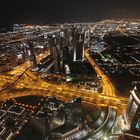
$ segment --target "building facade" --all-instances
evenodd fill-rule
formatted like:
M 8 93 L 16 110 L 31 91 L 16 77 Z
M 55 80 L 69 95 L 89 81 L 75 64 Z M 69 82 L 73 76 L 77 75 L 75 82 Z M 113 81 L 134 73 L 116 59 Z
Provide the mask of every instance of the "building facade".
M 127 109 L 125 115 L 125 119 L 127 124 L 129 128 L 132 132 L 140 132 L 140 90 L 139 86 L 135 86 L 133 90 L 132 89 L 131 94 L 129 100 Z

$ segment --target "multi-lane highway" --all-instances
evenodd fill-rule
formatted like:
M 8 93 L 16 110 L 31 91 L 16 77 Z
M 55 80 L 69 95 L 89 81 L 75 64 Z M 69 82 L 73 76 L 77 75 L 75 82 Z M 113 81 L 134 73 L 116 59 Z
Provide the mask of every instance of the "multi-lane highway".
M 0 99 L 3 100 L 16 97 L 30 95 L 42 95 L 44 96 L 55 95 L 63 99 L 69 99 L 77 97 L 81 97 L 83 101 L 92 105 L 107 106 L 111 106 L 117 109 L 122 112 L 124 111 L 127 105 L 127 101 L 125 98 L 121 98 L 116 95 L 116 92 L 114 87 L 111 82 L 89 55 L 88 50 L 85 50 L 85 55 L 87 59 L 91 64 L 97 73 L 102 79 L 103 85 L 103 91 L 100 95 L 100 93 L 95 93 L 92 91 L 81 90 L 76 88 L 77 87 L 70 87 L 65 84 L 57 85 L 49 83 L 41 79 L 30 71 L 31 70 L 27 70 L 26 73 L 9 88 L 0 93 Z M 26 63 L 19 66 L 13 70 L 4 75 L 0 75 L 1 82 L 0 87 L 1 89 L 12 83 L 19 76 L 29 67 L 30 67 L 30 62 L 26 62 Z M 49 54 L 48 52 L 38 56 L 37 57 L 38 62 Z

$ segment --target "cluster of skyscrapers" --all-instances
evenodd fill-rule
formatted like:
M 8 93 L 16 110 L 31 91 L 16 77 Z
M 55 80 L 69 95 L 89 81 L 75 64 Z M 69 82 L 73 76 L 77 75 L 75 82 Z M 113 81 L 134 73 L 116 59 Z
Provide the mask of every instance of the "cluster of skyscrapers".
M 45 36 L 46 44 L 50 52 L 51 57 L 53 58 L 54 66 L 54 72 L 57 73 L 64 71 L 65 65 L 67 65 L 72 62 L 81 61 L 85 60 L 84 59 L 84 45 L 85 33 L 81 31 L 79 30 L 81 29 L 73 28 L 72 26 L 71 30 L 66 28 L 65 29 L 61 29 L 61 31 L 53 34 L 47 34 L 47 36 Z M 35 50 L 33 44 L 33 42 L 29 42 L 30 56 L 31 56 L 30 59 L 32 62 L 32 68 L 36 68 L 37 66 L 36 58 L 35 54 Z

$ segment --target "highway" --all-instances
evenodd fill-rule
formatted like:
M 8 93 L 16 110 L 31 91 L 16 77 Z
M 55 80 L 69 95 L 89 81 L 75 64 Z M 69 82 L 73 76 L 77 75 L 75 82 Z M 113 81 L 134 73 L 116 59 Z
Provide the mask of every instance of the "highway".
M 24 78 L 25 76 L 28 82 L 30 76 L 30 79 L 35 80 L 37 80 L 37 78 L 34 74 L 30 72 L 30 68 L 29 70 L 31 63 L 30 65 L 30 61 L 29 61 L 25 62 L 25 63 L 18 66 L 14 69 L 7 73 L 3 74 L 0 75 L 0 81 L 1 79 L 0 86 L 0 91 L 4 88 L 8 87 L 6 86 L 9 85 L 18 79 L 22 74 L 23 73 L 26 71 L 25 75 L 24 73 Z M 49 51 L 47 51 L 43 54 L 41 54 L 37 56 L 37 61 L 39 64 L 39 61 L 46 57 L 50 55 Z M 24 81 L 26 84 L 26 80 L 24 79 L 23 83 Z
M 103 90 L 102 94 L 109 96 L 113 96 L 112 97 L 116 96 L 116 92 L 115 88 L 109 79 L 99 67 L 96 63 L 94 60 L 93 62 L 93 60 L 89 54 L 88 51 L 90 50 L 85 50 L 85 55 L 87 59 L 92 66 L 93 68 L 96 72 L 102 79 L 103 86 Z
M 108 78 L 101 70 L 92 59 L 89 54 L 87 49 L 86 51 L 85 49 L 85 55 L 87 59 L 91 64 L 99 76 L 102 77 L 103 87 L 103 92 L 101 93 L 94 93 L 93 91 L 89 91 L 78 89 L 79 88 L 69 86 L 65 84 L 57 85 L 50 83 L 47 82 L 41 79 L 29 70 L 27 70 L 25 74 L 11 87 L 6 90 L 2 92 L 1 91 L 0 98 L 2 100 L 4 100 L 17 97 L 29 95 L 37 95 L 50 96 L 55 95 L 63 99 L 70 99 L 78 97 L 81 97 L 83 101 L 92 105 L 105 106 L 111 106 L 116 109 L 120 112 L 123 113 L 127 105 L 127 99 L 118 97 L 116 94 L 115 88 L 114 87 Z M 1 89 L 5 87 L 14 81 L 19 76 L 29 67 L 30 67 L 30 63 L 29 61 L 17 67 L 13 70 L 3 75 L 0 75 L 0 78 L 2 82 L 0 84 L 0 89 Z M 37 55 L 37 60 L 38 62 L 45 57 L 49 55 L 49 52 L 45 52 L 45 53 L 38 56 Z M 16 91 L 17 92 L 12 92 L 12 91 Z M 22 92 L 20 91 L 23 90 Z

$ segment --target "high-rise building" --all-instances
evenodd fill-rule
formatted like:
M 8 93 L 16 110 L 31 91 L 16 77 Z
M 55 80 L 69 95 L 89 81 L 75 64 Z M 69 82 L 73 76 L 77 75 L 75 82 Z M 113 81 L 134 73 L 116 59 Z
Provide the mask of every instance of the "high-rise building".
M 53 54 L 51 55 L 53 55 L 54 65 L 54 70 L 57 74 L 60 70 L 60 52 L 58 44 L 57 39 L 55 35 L 53 35 L 52 38 L 52 43 L 53 47 L 52 45 L 53 50 Z
M 65 34 L 63 30 L 61 30 L 60 35 L 60 40 L 59 38 L 60 42 L 59 41 L 60 49 L 60 53 L 59 51 L 60 57 L 60 67 L 61 73 L 64 69 L 64 61 L 63 54 L 64 50 L 63 49 L 65 45 Z
M 63 48 L 63 63 L 67 64 L 68 63 L 70 58 L 69 57 L 70 53 L 69 55 L 69 49 L 68 45 L 65 45 Z
M 131 94 L 129 100 L 127 109 L 125 115 L 125 119 L 128 126 L 132 132 L 136 131 L 134 132 L 139 131 L 140 133 L 140 89 L 139 85 L 137 86 L 135 86 L 133 90 L 132 89 Z
M 37 68 L 37 62 L 36 58 L 35 51 L 33 44 L 34 43 L 30 41 L 29 44 L 30 55 L 31 67 L 33 69 Z
M 48 42 L 50 53 L 51 55 L 53 53 L 53 49 L 52 45 L 53 47 L 52 40 L 52 36 L 49 36 L 48 38 Z
M 73 61 L 80 61 L 84 60 L 84 37 L 85 37 L 84 33 L 75 32 L 77 33 L 75 33 L 74 46 Z

